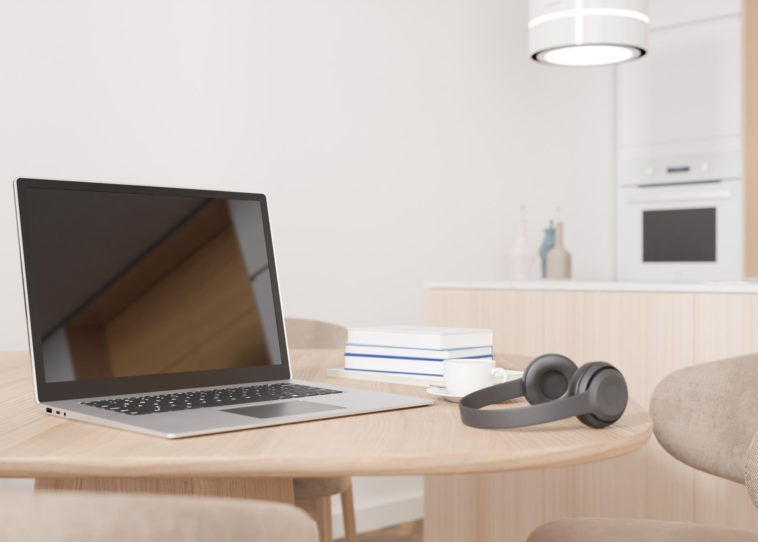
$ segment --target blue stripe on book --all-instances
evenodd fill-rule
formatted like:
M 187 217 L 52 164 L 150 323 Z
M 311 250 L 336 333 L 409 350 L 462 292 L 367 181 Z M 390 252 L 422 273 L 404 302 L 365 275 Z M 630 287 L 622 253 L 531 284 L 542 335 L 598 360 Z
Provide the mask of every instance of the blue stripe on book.
M 346 357 L 378 358 L 383 359 L 398 359 L 418 361 L 442 362 L 446 359 L 451 359 L 449 358 L 420 358 L 397 356 L 389 356 L 369 354 L 349 353 L 345 353 Z M 490 355 L 468 356 L 455 359 L 486 359 L 491 358 L 491 353 Z
M 404 347 L 385 345 L 379 345 L 359 343 L 352 343 L 348 342 L 345 346 L 358 346 L 362 347 L 383 348 L 399 348 L 413 350 L 426 350 L 449 351 L 465 350 L 479 348 L 488 348 L 492 351 L 493 345 L 470 346 L 466 347 L 434 349 L 435 348 L 408 347 L 402 346 Z
M 426 376 L 437 377 L 441 378 L 443 376 L 440 374 L 418 373 L 410 373 L 398 371 L 389 371 L 377 370 L 359 369 L 345 368 L 345 370 L 358 372 L 383 373 L 403 375 L 422 376 Z

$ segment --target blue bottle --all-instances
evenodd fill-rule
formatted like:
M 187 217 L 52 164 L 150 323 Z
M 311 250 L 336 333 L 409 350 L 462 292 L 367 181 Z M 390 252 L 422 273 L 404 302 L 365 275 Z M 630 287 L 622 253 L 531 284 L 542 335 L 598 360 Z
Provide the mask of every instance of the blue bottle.
M 544 231 L 545 235 L 539 251 L 542 265 L 541 268 L 542 278 L 546 278 L 546 259 L 547 253 L 555 246 L 555 230 L 552 219 L 548 227 Z

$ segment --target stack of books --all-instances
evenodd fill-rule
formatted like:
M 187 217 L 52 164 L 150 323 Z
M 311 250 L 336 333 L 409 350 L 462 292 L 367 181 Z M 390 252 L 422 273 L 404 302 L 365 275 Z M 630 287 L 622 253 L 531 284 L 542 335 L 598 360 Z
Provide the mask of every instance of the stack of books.
M 352 373 L 359 378 L 382 380 L 401 381 L 397 378 L 382 378 L 391 375 L 432 383 L 440 380 L 443 374 L 443 360 L 458 358 L 485 359 L 493 357 L 493 335 L 491 330 L 416 326 L 384 326 L 373 327 L 349 328 L 345 351 L 345 372 Z

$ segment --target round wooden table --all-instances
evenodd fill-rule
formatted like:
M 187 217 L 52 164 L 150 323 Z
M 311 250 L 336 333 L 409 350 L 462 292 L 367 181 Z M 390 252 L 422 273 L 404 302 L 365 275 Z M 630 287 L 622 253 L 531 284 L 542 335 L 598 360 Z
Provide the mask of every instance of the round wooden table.
M 0 409 L 0 477 L 36 477 L 38 488 L 55 488 L 209 494 L 293 501 L 291 477 L 318 477 L 340 475 L 472 474 L 546 468 L 594 462 L 626 454 L 642 446 L 650 436 L 653 424 L 644 409 L 631 401 L 621 421 L 604 430 L 589 429 L 574 418 L 534 427 L 511 430 L 480 430 L 462 425 L 456 405 L 440 400 L 431 406 L 174 440 L 168 440 L 44 415 L 41 408 L 34 403 L 29 359 L 27 352 L 0 353 Z M 343 359 L 340 351 L 294 351 L 291 356 L 295 378 L 426 397 L 424 388 L 394 384 L 326 378 L 326 368 L 341 366 Z M 498 355 L 498 364 L 510 368 L 523 368 L 527 358 Z

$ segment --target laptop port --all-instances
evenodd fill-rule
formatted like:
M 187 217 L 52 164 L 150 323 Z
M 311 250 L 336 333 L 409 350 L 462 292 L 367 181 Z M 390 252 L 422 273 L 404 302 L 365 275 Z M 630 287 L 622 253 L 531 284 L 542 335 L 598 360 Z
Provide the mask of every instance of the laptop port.
M 48 413 L 52 413 L 52 408 L 48 408 L 50 407 L 46 408 L 46 412 Z

